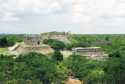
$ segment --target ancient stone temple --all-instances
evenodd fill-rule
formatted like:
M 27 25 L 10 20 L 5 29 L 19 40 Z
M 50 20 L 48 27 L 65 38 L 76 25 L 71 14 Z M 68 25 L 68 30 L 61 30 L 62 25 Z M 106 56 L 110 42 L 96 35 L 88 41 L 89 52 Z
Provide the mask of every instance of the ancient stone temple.
M 36 34 L 26 34 L 28 35 L 24 35 L 24 41 L 22 43 L 16 44 L 12 47 L 10 48 L 11 52 L 18 55 L 19 54 L 23 54 L 31 52 L 35 52 L 45 54 L 52 53 L 53 51 L 53 49 L 49 46 L 42 43 L 41 36 Z
M 41 34 L 42 40 L 47 39 L 55 39 L 61 41 L 65 43 L 69 43 L 70 42 L 69 39 L 70 35 L 69 37 L 70 34 L 65 32 L 49 32 L 47 33 L 43 33 Z
M 106 55 L 102 48 L 98 47 L 76 47 L 78 48 L 73 48 L 72 50 L 74 53 L 75 54 L 86 56 L 88 58 L 95 59 L 99 60 L 97 59 L 102 59 L 106 57 Z
M 24 35 L 24 43 L 27 45 L 35 46 L 42 45 L 41 36 L 37 34 L 31 34 L 27 35 Z

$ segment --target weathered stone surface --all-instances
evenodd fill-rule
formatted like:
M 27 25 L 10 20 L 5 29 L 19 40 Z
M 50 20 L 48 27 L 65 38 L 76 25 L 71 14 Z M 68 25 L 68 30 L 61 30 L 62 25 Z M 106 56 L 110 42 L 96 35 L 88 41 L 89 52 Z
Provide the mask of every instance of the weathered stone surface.
M 83 84 L 80 80 L 76 79 L 69 78 L 67 82 L 65 83 L 68 84 Z

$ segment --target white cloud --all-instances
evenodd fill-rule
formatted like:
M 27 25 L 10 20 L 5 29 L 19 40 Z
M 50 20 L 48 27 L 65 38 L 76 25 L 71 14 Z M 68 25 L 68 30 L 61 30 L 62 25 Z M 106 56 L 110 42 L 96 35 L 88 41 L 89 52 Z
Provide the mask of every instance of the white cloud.
M 16 14 L 20 13 L 18 12 L 26 13 L 31 12 L 29 13 L 40 14 L 44 14 L 53 12 L 58 10 L 62 10 L 61 6 L 59 2 L 60 1 L 52 0 L 53 1 L 49 0 L 9 0 L 5 1 L 4 3 L 4 1 L 0 3 L 1 4 L 0 7 L 0 16 L 2 16 L 2 18 L 7 20 L 7 18 L 9 18 L 8 20 L 12 19 L 13 21 L 14 19 L 16 20 L 18 19 L 15 19 L 19 17 L 16 17 Z
M 83 31 L 94 31 L 95 27 L 98 27 L 98 23 L 100 28 L 101 24 L 104 27 L 111 27 L 113 23 L 114 24 L 118 24 L 116 23 L 118 22 L 111 18 L 120 18 L 125 16 L 125 1 L 123 0 L 0 0 L 0 22 L 14 22 L 12 21 L 19 22 L 25 24 L 23 27 L 28 25 L 28 28 L 30 24 L 31 25 L 38 27 L 43 27 L 41 26 L 48 27 L 56 27 L 56 28 L 61 26 L 62 27 L 69 26 L 69 25 L 75 28 L 74 30 L 77 30 L 77 27 L 78 25 L 78 28 L 83 29 Z M 107 22 L 106 18 L 111 19 L 112 22 L 108 22 L 110 23 L 108 25 Z M 105 20 L 101 23 L 99 22 L 103 20 Z M 120 19 L 119 19 L 119 21 L 124 21 Z M 43 24 L 39 23 L 42 22 L 43 22 Z M 117 27 L 120 26 L 119 24 Z M 103 25 L 104 22 L 105 25 Z M 44 18 L 44 22 L 43 20 Z M 122 25 L 124 25 L 123 23 Z M 38 19 L 35 19 L 36 18 Z M 45 26 L 46 25 L 48 26 Z M 106 25 L 108 26 L 105 26 Z
M 45 14 L 55 12 L 53 11 L 63 10 L 63 6 L 68 5 L 70 6 L 66 6 L 70 8 L 65 9 L 68 11 L 66 19 L 67 17 L 72 18 L 70 19 L 74 21 L 72 22 L 88 22 L 92 20 L 93 20 L 93 18 L 105 15 L 108 16 L 113 16 L 111 15 L 117 16 L 124 15 L 125 13 L 125 3 L 123 3 L 123 0 L 9 0 L 1 2 L 0 8 L 0 12 L 1 12 L 6 15 L 5 13 L 11 12 L 9 13 L 25 12 L 29 12 L 39 14 Z M 70 16 L 72 17 L 69 17 Z

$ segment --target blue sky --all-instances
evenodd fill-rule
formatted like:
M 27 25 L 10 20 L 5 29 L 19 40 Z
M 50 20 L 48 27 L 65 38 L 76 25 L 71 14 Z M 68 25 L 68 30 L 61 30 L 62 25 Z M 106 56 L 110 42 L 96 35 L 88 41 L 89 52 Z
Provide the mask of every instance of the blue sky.
M 38 33 L 52 31 L 64 31 L 68 32 L 69 31 L 75 33 L 91 34 L 95 33 L 94 34 L 100 33 L 99 34 L 103 33 L 107 34 L 112 33 L 118 34 L 121 33 L 125 33 L 125 1 L 123 0 L 0 0 L 0 33 Z

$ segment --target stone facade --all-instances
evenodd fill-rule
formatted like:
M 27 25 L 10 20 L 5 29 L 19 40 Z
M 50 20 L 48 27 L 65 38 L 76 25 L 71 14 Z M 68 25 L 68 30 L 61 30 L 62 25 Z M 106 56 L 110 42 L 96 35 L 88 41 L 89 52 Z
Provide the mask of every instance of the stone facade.
M 16 44 L 12 47 L 8 49 L 14 54 L 18 55 L 19 54 L 23 54 L 31 52 L 36 52 L 44 54 L 48 54 L 53 52 L 53 49 L 49 46 L 42 43 L 42 40 L 40 35 L 36 34 L 26 34 L 28 35 L 24 35 L 24 42 L 23 42 L 19 44 Z
M 31 52 L 35 52 L 44 54 L 48 54 L 53 52 L 53 49 L 50 47 L 46 45 L 36 46 L 32 47 L 34 46 L 30 46 L 22 45 L 21 46 L 16 49 L 16 50 L 19 54 L 23 54 Z
M 103 59 L 105 56 L 105 54 L 103 50 L 99 47 L 85 47 L 87 48 L 77 47 L 79 48 L 74 48 L 72 49 L 73 53 L 85 56 L 88 58 L 97 59 Z
M 41 34 L 42 40 L 49 39 L 55 39 L 61 41 L 65 43 L 69 43 L 70 42 L 69 39 L 69 33 L 61 32 L 49 32 L 47 33 L 43 33 Z
M 42 44 L 41 36 L 37 34 L 30 34 L 28 35 L 24 35 L 24 43 L 27 45 L 37 46 Z

